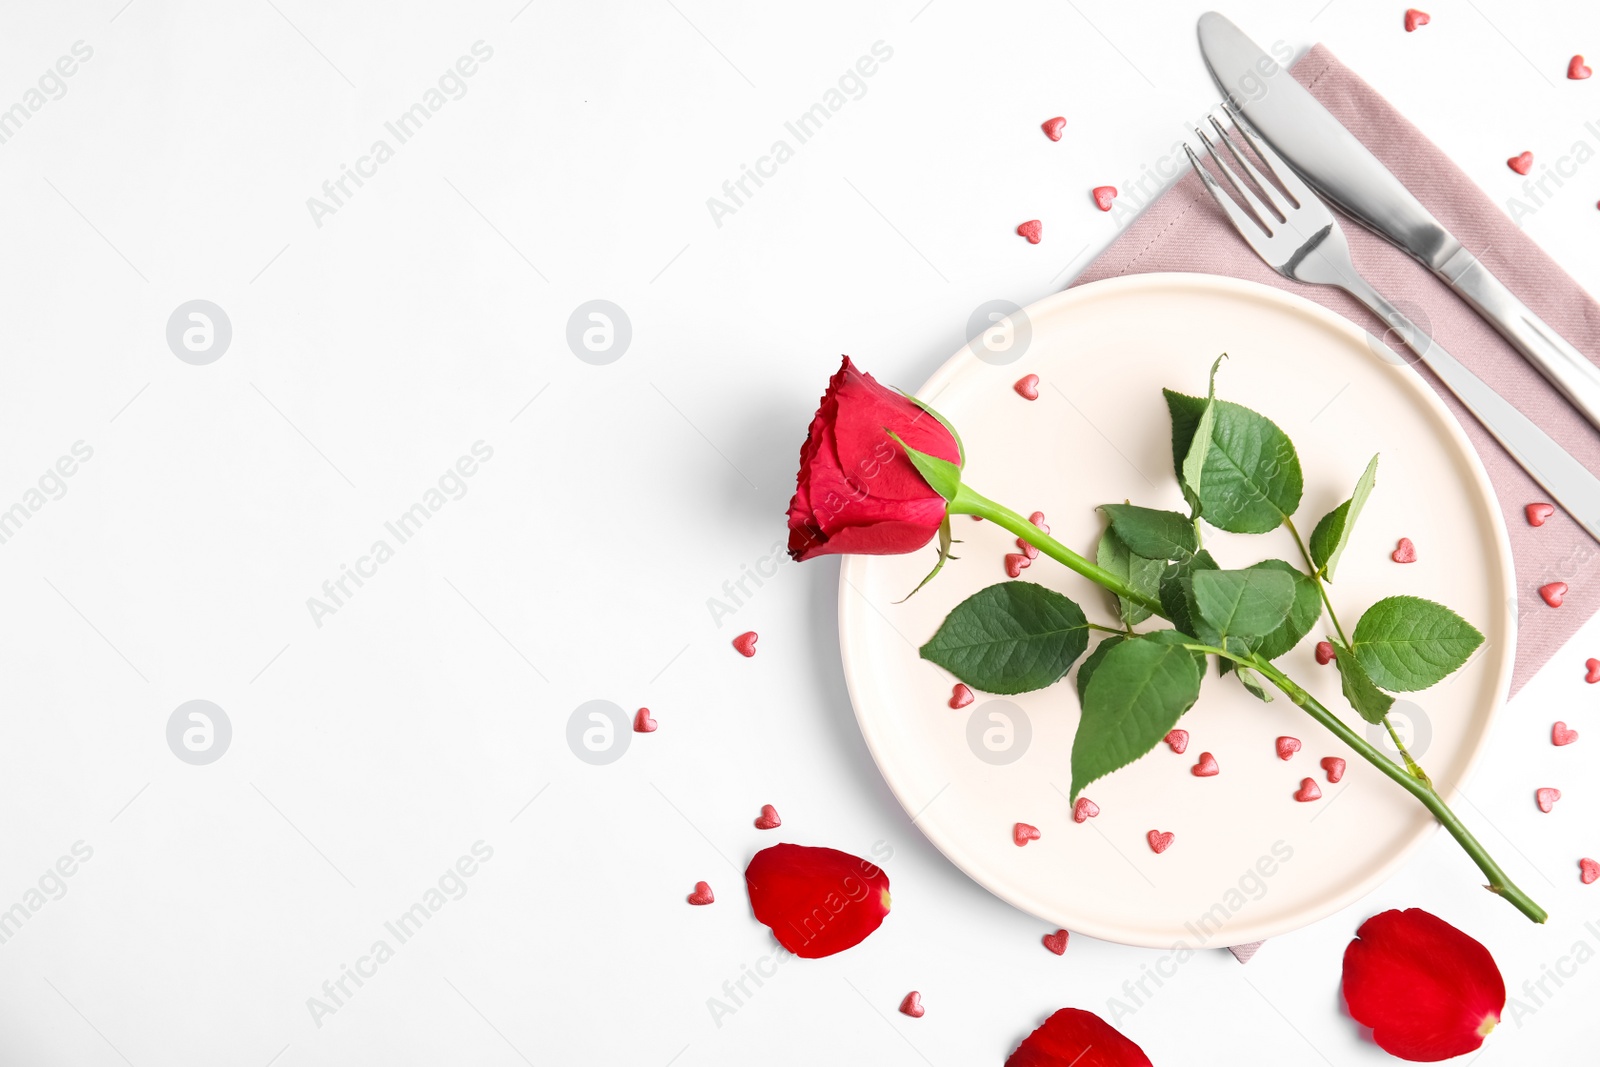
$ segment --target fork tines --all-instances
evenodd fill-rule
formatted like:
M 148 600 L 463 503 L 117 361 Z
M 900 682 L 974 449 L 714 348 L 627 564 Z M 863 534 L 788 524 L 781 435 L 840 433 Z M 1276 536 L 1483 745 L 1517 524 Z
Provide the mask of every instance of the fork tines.
M 1208 116 L 1210 125 L 1236 167 L 1226 164 L 1212 139 L 1198 126 L 1195 131 L 1234 196 L 1226 194 L 1189 145 L 1184 147 L 1191 163 L 1208 190 L 1243 235 L 1247 224 L 1270 237 L 1291 212 L 1321 203 L 1281 157 L 1262 141 L 1253 136 L 1240 113 L 1225 101 L 1222 106 L 1244 142 L 1263 165 L 1259 168 L 1241 151 L 1215 116 Z M 1241 182 L 1234 174 L 1235 168 L 1245 180 Z M 1249 214 L 1239 208 L 1239 202 L 1247 206 Z

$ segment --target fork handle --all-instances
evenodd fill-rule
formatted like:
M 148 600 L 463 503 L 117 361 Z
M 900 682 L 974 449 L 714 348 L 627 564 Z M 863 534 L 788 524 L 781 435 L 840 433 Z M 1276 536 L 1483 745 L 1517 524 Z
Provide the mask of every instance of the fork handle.
M 1522 413 L 1462 364 L 1362 278 L 1343 278 L 1338 285 L 1389 325 L 1534 480 L 1540 484 L 1590 535 L 1600 542 L 1600 480 Z

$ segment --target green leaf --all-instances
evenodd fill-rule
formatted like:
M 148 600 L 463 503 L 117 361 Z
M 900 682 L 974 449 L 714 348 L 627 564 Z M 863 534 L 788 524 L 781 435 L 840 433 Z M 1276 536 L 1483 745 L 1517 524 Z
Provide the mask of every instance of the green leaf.
M 1237 677 L 1246 690 L 1264 703 L 1272 703 L 1273 695 L 1265 688 L 1259 675 L 1252 669 L 1240 666 L 1237 670 Z
M 1246 570 L 1201 570 L 1192 575 L 1192 593 L 1201 618 L 1221 635 L 1248 639 L 1264 637 L 1282 625 L 1295 599 L 1295 583 L 1289 575 L 1273 569 L 1250 569 Z
M 1198 698 L 1202 676 L 1193 656 L 1178 643 L 1139 637 L 1124 640 L 1112 648 L 1099 663 L 1083 693 L 1083 709 L 1072 750 L 1072 801 L 1088 784 L 1134 761 L 1157 745 Z
M 1098 565 L 1122 578 L 1130 587 L 1153 598 L 1158 596 L 1160 576 L 1165 566 L 1164 561 L 1148 559 L 1131 551 L 1113 528 L 1108 526 L 1097 548 L 1096 559 Z M 1130 627 L 1150 618 L 1151 610 L 1119 597 L 1114 597 L 1122 623 Z
M 1198 550 L 1198 540 L 1192 521 L 1180 513 L 1146 508 L 1127 504 L 1106 504 L 1100 508 L 1108 515 L 1113 529 L 1132 552 L 1147 559 L 1164 560 L 1187 559 Z
M 1206 458 L 1198 494 L 1204 519 L 1220 529 L 1238 533 L 1265 533 L 1277 528 L 1298 507 L 1304 486 L 1298 456 L 1291 441 L 1270 419 L 1239 405 L 1221 400 L 1210 403 L 1215 413 L 1212 442 Z
M 1343 693 L 1351 705 L 1366 721 L 1376 724 L 1381 723 L 1396 699 L 1378 688 L 1359 661 L 1358 657 L 1337 642 L 1332 642 L 1335 649 L 1335 662 L 1340 674 Z
M 1208 403 L 1207 399 L 1193 397 L 1167 389 L 1163 389 L 1171 420 L 1172 434 L 1173 468 L 1186 501 L 1189 505 L 1192 514 L 1198 516 L 1200 512 L 1199 498 L 1185 482 L 1184 473 L 1184 463 L 1189 452 L 1200 420 L 1206 410 Z
M 1203 677 L 1206 660 L 1206 653 L 1190 650 L 1186 647 L 1196 643 L 1196 638 L 1188 634 L 1175 629 L 1162 629 L 1147 632 L 1138 636 L 1142 639 L 1183 647 L 1193 656 L 1197 669 Z
M 1218 370 L 1223 360 L 1227 358 L 1225 352 L 1214 361 L 1210 372 L 1207 398 L 1199 419 L 1195 426 L 1190 444 L 1179 471 L 1179 478 L 1188 500 L 1193 494 L 1196 501 L 1202 484 L 1204 467 L 1211 447 L 1216 413 L 1215 400 L 1215 383 Z
M 1372 605 L 1357 622 L 1351 647 L 1362 666 L 1376 684 L 1391 691 L 1405 692 L 1425 689 L 1443 679 L 1464 664 L 1485 639 L 1479 631 L 1446 606 L 1414 596 L 1394 596 Z
M 1203 643 L 1213 643 L 1197 624 L 1201 619 L 1194 604 L 1191 583 L 1193 574 L 1202 570 L 1217 570 L 1217 564 L 1207 551 L 1202 549 L 1189 559 L 1169 564 L 1163 571 L 1158 589 L 1164 613 L 1177 629 L 1203 639 Z
M 1346 546 L 1357 519 L 1374 486 L 1379 457 L 1375 454 L 1358 481 L 1351 498 L 1330 512 L 1319 521 L 1312 534 L 1309 549 L 1314 565 L 1327 581 L 1332 581 L 1334 571 Z
M 965 454 L 964 445 L 960 436 L 953 425 L 939 412 L 926 402 L 915 396 L 902 390 L 897 389 L 903 396 L 932 417 L 951 434 L 956 443 L 960 462 L 959 466 L 964 470 L 965 460 Z
M 911 447 L 894 431 L 889 431 L 889 436 L 900 445 L 918 472 L 932 489 L 948 501 L 954 500 L 961 483 L 961 468 L 955 464 L 936 456 L 922 452 Z
M 1102 640 L 1084 659 L 1078 669 L 1076 680 L 1076 687 L 1081 705 L 1085 690 L 1092 675 L 1111 650 L 1125 639 L 1119 635 L 1111 635 Z
M 1294 583 L 1294 600 L 1283 622 L 1279 627 L 1262 637 L 1255 650 L 1257 654 L 1268 660 L 1273 660 L 1293 649 L 1313 628 L 1321 615 L 1323 604 L 1317 584 L 1312 578 L 1283 560 L 1269 559 L 1253 565 L 1250 569 L 1269 569 L 1290 575 Z
M 1088 646 L 1088 623 L 1080 607 L 1066 596 L 1027 581 L 1006 581 L 981 590 L 957 605 L 921 650 L 922 657 L 945 668 L 973 688 L 996 694 L 1014 694 L 1045 688 L 1062 678 Z

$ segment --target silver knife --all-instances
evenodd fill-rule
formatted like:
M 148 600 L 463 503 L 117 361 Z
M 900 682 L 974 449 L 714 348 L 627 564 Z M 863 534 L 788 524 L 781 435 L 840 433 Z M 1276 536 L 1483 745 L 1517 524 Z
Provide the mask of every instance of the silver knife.
M 1199 18 L 1198 35 L 1204 60 L 1226 97 L 1313 188 L 1355 220 L 1419 260 L 1461 296 L 1586 416 L 1593 426 L 1600 428 L 1600 369 L 1519 300 L 1445 228 L 1365 146 L 1284 69 L 1224 16 L 1210 11 Z

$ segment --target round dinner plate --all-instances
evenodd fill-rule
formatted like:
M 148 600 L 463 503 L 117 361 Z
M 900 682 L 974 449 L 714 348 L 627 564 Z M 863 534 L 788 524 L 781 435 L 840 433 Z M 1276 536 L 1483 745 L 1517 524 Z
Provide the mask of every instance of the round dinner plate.
M 955 517 L 956 556 L 932 583 L 903 603 L 934 561 L 934 548 L 899 557 L 848 556 L 842 564 L 839 615 L 844 670 L 861 730 L 885 779 L 916 824 L 953 863 L 997 896 L 1057 927 L 1134 946 L 1210 948 L 1249 943 L 1302 927 L 1349 904 L 1393 874 L 1438 825 L 1422 806 L 1281 696 L 1267 705 L 1209 669 L 1198 702 L 1179 723 L 1191 736 L 1182 756 L 1165 745 L 1085 789 L 1101 814 L 1078 825 L 1069 804 L 1071 747 L 1080 712 L 1072 673 L 1046 690 L 949 707 L 954 678 L 917 653 L 953 606 L 1005 576 L 1002 559 L 1016 540 L 994 524 Z M 1514 654 L 1514 578 L 1503 522 L 1485 471 L 1452 415 L 1417 373 L 1354 324 L 1302 298 L 1254 283 L 1199 274 L 1149 274 L 1104 280 L 1045 298 L 954 355 L 917 393 L 948 418 L 965 440 L 967 484 L 1022 513 L 1043 510 L 1055 537 L 1092 558 L 1104 524 L 1096 505 L 1120 501 L 1184 511 L 1172 467 L 1169 420 L 1161 387 L 1203 396 L 1210 364 L 1225 351 L 1217 395 L 1260 411 L 1281 426 L 1297 446 L 1306 486 L 1295 522 L 1306 539 L 1319 518 L 1348 497 L 1371 455 L 1381 455 L 1376 484 L 1329 590 L 1347 633 L 1370 603 L 1406 593 L 1448 604 L 1485 634 L 1486 641 L 1468 665 L 1431 690 L 1402 696 L 1390 717 L 1447 799 L 1470 773 L 1508 691 Z M 1394 752 L 1382 730 L 1361 721 L 1341 697 L 1336 668 L 1315 663 L 1314 644 L 1332 629 L 1325 616 L 1301 644 L 1277 663 L 1386 752 Z M 1225 569 L 1276 557 L 1304 566 L 1289 532 L 1236 536 L 1206 528 L 1205 546 Z M 1021 577 L 1069 595 L 1099 624 L 1115 622 L 1108 594 L 1043 555 Z M 1030 372 L 1041 379 L 1037 401 L 1024 400 L 1011 386 Z M 1348 761 L 1342 781 L 1331 784 L 1319 761 L 1333 755 Z M 1042 837 L 1018 848 L 1011 831 L 1018 821 L 1035 825 Z M 1203 779 L 1190 773 L 1203 752 L 1213 754 L 1221 773 Z M 1297 737 L 1304 747 L 1285 762 L 1274 750 L 1277 736 Z M 1400 536 L 1415 542 L 1415 563 L 1390 559 Z M 1294 796 L 1306 777 L 1319 784 L 1321 799 L 1298 803 Z M 1159 855 L 1146 841 L 1150 830 L 1174 835 Z

